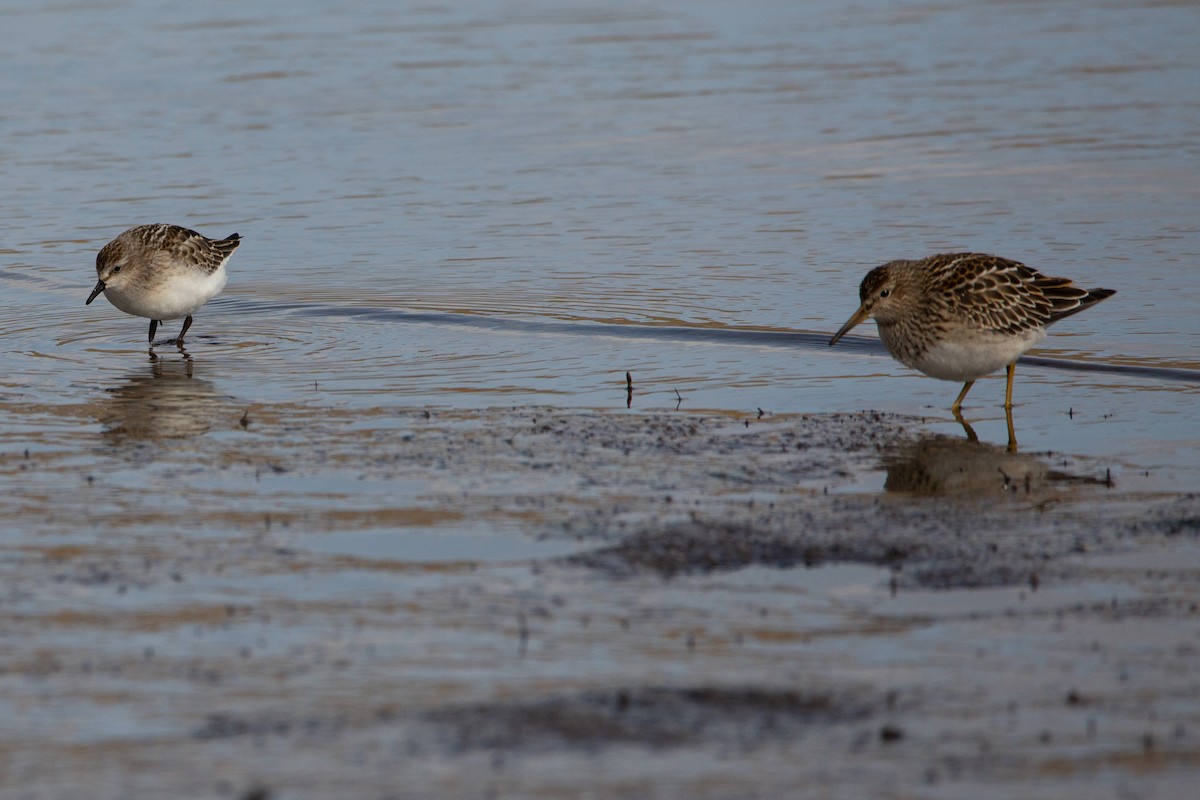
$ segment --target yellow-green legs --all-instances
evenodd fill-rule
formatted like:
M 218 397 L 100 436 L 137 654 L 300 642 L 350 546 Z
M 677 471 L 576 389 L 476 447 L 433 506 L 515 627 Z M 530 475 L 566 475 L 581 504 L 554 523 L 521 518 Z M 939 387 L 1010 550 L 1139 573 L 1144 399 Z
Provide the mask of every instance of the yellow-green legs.
M 960 412 L 962 402 L 968 392 L 974 384 L 974 379 L 966 382 L 950 409 L 954 414 L 958 415 Z

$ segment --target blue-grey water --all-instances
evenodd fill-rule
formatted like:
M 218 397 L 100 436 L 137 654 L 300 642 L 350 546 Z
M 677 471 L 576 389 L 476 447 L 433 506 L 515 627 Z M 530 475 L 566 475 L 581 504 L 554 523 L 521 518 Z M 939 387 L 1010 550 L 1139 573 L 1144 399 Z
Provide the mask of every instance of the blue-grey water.
M 20 3 L 0 6 L 0 474 L 5 492 L 0 547 L 13 570 L 34 552 L 74 565 L 81 559 L 188 552 L 195 538 L 230 537 L 229 584 L 149 583 L 145 594 L 115 597 L 107 578 L 53 592 L 11 587 L 0 598 L 0 615 L 62 609 L 43 646 L 23 637 L 16 616 L 0 619 L 0 637 L 30 642 L 32 671 L 74 639 L 102 651 L 133 631 L 159 652 L 176 649 L 202 660 L 207 645 L 189 634 L 192 606 L 223 608 L 283 595 L 263 642 L 327 641 L 324 622 L 288 628 L 295 604 L 395 589 L 402 577 L 361 573 L 339 579 L 275 574 L 235 549 L 277 535 L 280 547 L 422 562 L 473 558 L 484 562 L 559 554 L 560 544 L 523 540 L 519 522 L 445 507 L 445 486 L 362 479 L 352 452 L 374 458 L 372 428 L 411 425 L 415 414 L 546 405 L 625 412 L 627 371 L 633 378 L 632 410 L 708 410 L 733 418 L 870 409 L 924 418 L 931 431 L 963 436 L 947 409 L 960 387 L 921 376 L 886 357 L 869 323 L 831 350 L 824 342 L 855 309 L 860 278 L 883 261 L 965 249 L 997 253 L 1117 296 L 1060 324 L 1017 372 L 1014 423 L 1022 451 L 1082 459 L 1122 490 L 1151 494 L 1200 487 L 1200 7 L 1188 2 L 903 2 L 899 0 L 573 0 L 144 2 Z M 242 235 L 224 294 L 197 313 L 185 357 L 169 346 L 147 355 L 146 321 L 85 300 L 95 281 L 94 254 L 126 227 L 172 221 L 213 236 Z M 195 729 L 197 713 L 168 686 L 139 712 L 112 699 L 137 690 L 122 683 L 81 712 L 69 693 L 29 717 L 45 742 Z M 1002 375 L 977 384 L 963 409 L 985 443 L 1005 443 Z M 104 619 L 160 603 L 189 613 L 105 627 Z M 323 446 L 299 469 L 260 454 L 299 451 L 318 428 Z M 404 577 L 417 597 L 442 576 Z M 442 634 L 411 601 L 420 635 Z M 463 643 L 447 631 L 431 652 L 452 653 Z M 36 751 L 9 773 L 39 775 Z M 363 511 L 343 540 L 338 512 Z M 2 729 L 12 753 L 30 730 Z M 834 488 L 878 489 L 861 474 Z M 267 426 L 287 442 L 251 438 Z M 23 668 L 6 662 L 1 673 L 17 681 Z M 650 661 L 651 678 L 678 674 Z
M 860 276 L 882 261 L 962 248 L 996 252 L 1090 285 L 1116 288 L 1116 298 L 1057 327 L 1038 353 L 1100 364 L 1200 369 L 1197 209 L 1200 205 L 1200 19 L 1189 4 L 956 3 L 917 7 L 902 3 L 461 3 L 447 7 L 385 2 L 342 5 L 251 2 L 233 5 L 149 3 L 9 7 L 1 11 L 0 172 L 3 181 L 4 395 L 40 405 L 83 401 L 145 367 L 144 324 L 100 302 L 84 308 L 97 249 L 126 227 L 148 221 L 176 221 L 211 235 L 242 234 L 226 293 L 198 315 L 190 350 L 198 373 L 246 402 L 302 397 L 337 404 L 491 405 L 541 401 L 599 407 L 621 405 L 625 371 L 634 373 L 638 407 L 671 407 L 678 389 L 693 407 L 806 412 L 874 407 L 944 419 L 957 387 L 919 376 L 880 354 L 802 344 L 656 338 L 656 326 L 830 333 L 854 310 Z M 1016 422 L 1022 445 L 1092 453 L 1200 480 L 1197 382 L 1027 367 L 1018 370 Z M 999 380 L 977 385 L 966 407 L 985 439 L 1003 438 Z M 633 338 L 460 324 L 463 318 L 601 323 Z
M 447 8 L 401 3 L 305 4 L 253 2 L 234 5 L 124 4 L 3 10 L 3 115 L 5 383 L 53 402 L 118 379 L 140 362 L 144 325 L 102 304 L 84 308 L 95 250 L 128 225 L 161 219 L 243 238 L 226 295 L 198 317 L 193 354 L 201 371 L 231 393 L 269 398 L 296 393 L 315 380 L 340 401 L 486 404 L 543 398 L 602 406 L 620 398 L 624 371 L 631 370 L 651 397 L 679 388 L 704 405 L 810 411 L 869 406 L 940 414 L 955 390 L 878 357 L 812 347 L 753 347 L 517 334 L 337 315 L 343 305 L 638 326 L 665 324 L 830 332 L 851 313 L 860 276 L 882 260 L 952 249 L 994 251 L 1119 293 L 1117 298 L 1059 327 L 1040 352 L 1102 363 L 1199 367 L 1196 209 L 1200 206 L 1200 70 L 1196 10 L 1184 4 L 953 4 L 913 9 L 898 3 L 466 3 Z M 1023 369 L 1018 385 L 1018 423 L 1028 440 L 1069 449 L 1074 441 L 1196 440 L 1195 385 Z M 977 386 L 969 408 L 995 418 L 997 386 Z

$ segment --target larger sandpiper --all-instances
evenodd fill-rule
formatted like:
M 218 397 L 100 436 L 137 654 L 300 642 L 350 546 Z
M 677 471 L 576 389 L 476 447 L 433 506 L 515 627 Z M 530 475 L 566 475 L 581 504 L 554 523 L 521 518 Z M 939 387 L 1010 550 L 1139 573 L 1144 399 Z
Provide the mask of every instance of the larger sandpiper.
M 98 282 L 84 304 L 89 304 L 102 292 L 113 306 L 131 315 L 150 318 L 148 341 L 153 344 L 157 326 L 166 320 L 184 319 L 183 327 L 175 342 L 180 345 L 193 320 L 192 315 L 223 289 L 227 281 L 226 263 L 241 241 L 237 232 L 221 240 L 209 239 L 193 230 L 172 224 L 150 224 L 130 228 L 102 248 L 96 258 Z
M 1044 339 L 1049 325 L 1084 310 L 1116 293 L 1113 289 L 1079 289 L 1070 279 L 1046 276 L 1022 263 L 997 256 L 975 253 L 938 254 L 919 260 L 895 260 L 871 270 L 860 283 L 860 306 L 830 340 L 831 347 L 857 324 L 874 317 L 882 341 L 895 360 L 938 379 L 965 382 L 950 411 L 958 415 L 964 398 L 976 380 L 1005 366 L 1008 373 L 1004 408 L 1011 409 L 1014 372 L 1017 358 Z

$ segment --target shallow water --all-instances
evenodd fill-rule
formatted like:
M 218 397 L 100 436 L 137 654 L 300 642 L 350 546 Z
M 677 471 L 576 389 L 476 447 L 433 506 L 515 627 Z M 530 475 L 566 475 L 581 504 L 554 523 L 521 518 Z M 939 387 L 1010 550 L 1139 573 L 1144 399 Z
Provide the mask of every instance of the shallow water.
M 0 471 L 7 489 L 0 538 L 16 578 L 26 558 L 44 565 L 49 584 L 9 587 L 3 631 L 27 646 L 0 674 L 24 692 L 55 652 L 86 663 L 85 685 L 98 658 L 130 631 L 189 675 L 205 646 L 189 625 L 227 645 L 228 674 L 239 675 L 241 645 L 293 669 L 290 644 L 320 652 L 365 591 L 380 604 L 372 636 L 392 644 L 404 669 L 408 627 L 435 642 L 416 693 L 436 691 L 444 672 L 479 697 L 517 675 L 534 688 L 583 681 L 776 676 L 778 660 L 802 657 L 806 634 L 688 672 L 647 637 L 632 679 L 621 654 L 588 673 L 591 640 L 569 628 L 575 660 L 506 664 L 500 678 L 454 659 L 456 606 L 478 580 L 512 623 L 528 596 L 613 605 L 610 623 L 657 603 L 675 645 L 693 613 L 722 630 L 723 589 L 698 578 L 679 595 L 651 580 L 616 593 L 598 576 L 572 597 L 574 577 L 543 579 L 511 565 L 573 551 L 578 542 L 534 537 L 571 509 L 622 501 L 587 483 L 568 484 L 552 469 L 465 471 L 461 487 L 437 469 L 387 471 L 381 463 L 409 456 L 390 436 L 466 413 L 454 446 L 467 447 L 492 417 L 478 409 L 677 410 L 798 430 L 795 415 L 870 409 L 921 418 L 931 433 L 964 437 L 947 409 L 959 387 L 923 377 L 887 358 L 868 324 L 830 350 L 826 339 L 854 311 L 861 276 L 884 260 L 964 249 L 999 253 L 1118 295 L 1060 325 L 1017 373 L 1015 427 L 1022 455 L 1085 477 L 1096 504 L 1112 489 L 1146 495 L 1200 487 L 1200 243 L 1200 14 L 1189 4 L 806 2 L 505 2 L 439 5 L 402 2 L 110 3 L 0 8 L 0 172 L 5 235 L 0 250 Z M 98 248 L 129 226 L 160 220 L 242 238 L 224 294 L 197 314 L 185 355 L 168 346 L 146 353 L 146 323 L 100 302 L 85 307 Z M 30 715 L 52 741 L 116 731 L 193 730 L 204 703 L 226 701 L 222 691 L 180 702 L 173 679 L 147 665 L 149 702 L 114 703 L 102 685 L 86 715 L 63 703 Z M 964 411 L 985 445 L 1006 443 L 1000 377 L 974 387 Z M 888 465 L 860 461 L 821 482 L 836 496 L 884 491 Z M 468 649 L 482 659 L 517 636 L 480 613 Z M 227 635 L 224 610 L 244 602 L 270 610 Z M 713 450 L 695 475 L 735 473 L 739 458 Z M 1009 455 L 983 447 L 974 473 L 990 478 Z M 754 573 L 733 589 L 790 603 Z M 876 566 L 852 583 L 886 605 Z M 867 625 L 863 648 L 890 652 L 891 640 Z M 557 492 L 559 504 L 525 509 L 521 498 Z M 1038 647 L 1024 639 L 1011 650 L 1037 662 Z M 398 606 L 408 615 L 396 634 L 389 616 Z M 418 602 L 425 590 L 438 592 L 434 611 Z M 833 604 L 814 576 L 815 604 Z M 1126 594 L 1100 581 L 1095 596 Z M 824 624 L 798 613 L 796 629 Z

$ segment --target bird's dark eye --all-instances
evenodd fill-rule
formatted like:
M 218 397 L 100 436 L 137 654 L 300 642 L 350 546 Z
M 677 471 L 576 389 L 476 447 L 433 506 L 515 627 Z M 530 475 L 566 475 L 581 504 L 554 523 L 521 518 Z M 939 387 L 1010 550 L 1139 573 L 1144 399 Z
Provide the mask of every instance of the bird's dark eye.
M 115 274 L 121 271 L 122 267 L 119 265 L 113 268 L 112 273 Z
M 881 298 L 886 298 L 891 294 L 890 290 L 886 289 L 880 291 L 879 296 Z

